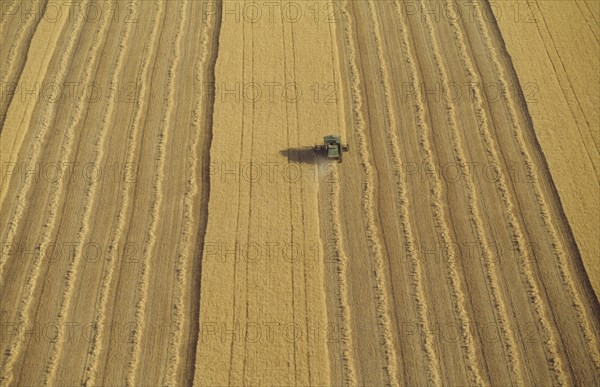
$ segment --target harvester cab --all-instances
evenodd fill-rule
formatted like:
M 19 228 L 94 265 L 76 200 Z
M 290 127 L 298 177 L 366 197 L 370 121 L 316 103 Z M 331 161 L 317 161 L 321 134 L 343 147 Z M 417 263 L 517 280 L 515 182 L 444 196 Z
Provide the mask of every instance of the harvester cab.
M 340 135 L 328 135 L 323 138 L 323 144 L 317 144 L 314 148 L 315 152 L 326 152 L 328 159 L 334 159 L 341 163 L 342 161 L 342 153 L 349 151 L 349 144 L 342 144 Z

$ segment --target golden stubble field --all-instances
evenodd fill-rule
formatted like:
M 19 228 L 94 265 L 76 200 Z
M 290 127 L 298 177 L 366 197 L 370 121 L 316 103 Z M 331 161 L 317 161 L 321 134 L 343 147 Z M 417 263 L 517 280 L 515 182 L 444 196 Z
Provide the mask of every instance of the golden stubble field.
M 599 221 L 598 136 L 598 3 L 587 1 L 479 2 L 375 0 L 345 1 L 106 1 L 4 0 L 0 2 L 1 151 L 0 224 L 0 385 L 596 385 L 600 383 L 600 329 L 597 225 Z M 311 150 L 326 134 L 339 134 L 351 147 L 341 164 L 329 161 Z

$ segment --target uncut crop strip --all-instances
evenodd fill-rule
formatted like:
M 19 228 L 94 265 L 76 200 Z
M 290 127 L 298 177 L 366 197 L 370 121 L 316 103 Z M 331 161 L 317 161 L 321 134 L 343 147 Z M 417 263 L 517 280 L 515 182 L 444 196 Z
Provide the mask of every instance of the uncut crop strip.
M 520 385 L 524 384 L 523 373 L 523 359 L 518 357 L 515 333 L 516 329 L 506 320 L 509 315 L 507 305 L 502 293 L 499 289 L 500 272 L 489 248 L 490 244 L 490 237 L 484 233 L 480 214 L 481 200 L 477 196 L 471 180 L 467 178 L 467 183 L 472 194 L 470 197 L 476 222 L 475 227 L 477 231 L 479 242 L 483 249 L 486 273 L 494 304 L 498 311 L 497 315 L 504 340 L 503 344 L 507 353 L 512 375 L 512 381 Z M 474 60 L 466 45 L 464 32 L 457 22 L 458 18 L 452 6 L 448 4 L 450 24 L 454 32 L 455 40 L 458 44 L 461 56 L 461 62 L 467 73 L 470 84 L 482 84 L 482 80 L 478 75 L 474 67 Z M 487 153 L 497 165 L 501 165 L 496 151 L 493 146 L 493 139 L 490 134 L 489 124 L 483 104 L 483 98 L 479 88 L 474 88 L 475 112 L 478 123 L 478 128 Z M 500 192 L 506 193 L 506 186 L 500 188 Z M 505 184 L 503 176 L 501 184 Z
M 125 182 L 121 191 L 119 209 L 116 228 L 108 250 L 108 267 L 103 277 L 100 292 L 99 309 L 95 323 L 96 331 L 92 339 L 92 345 L 83 380 L 85 385 L 94 386 L 96 381 L 101 352 L 103 348 L 103 337 L 106 314 L 116 262 L 116 251 L 124 234 L 131 201 L 131 182 Z M 147 88 L 148 69 L 152 58 L 156 56 L 157 45 L 155 43 L 159 25 L 164 13 L 164 6 L 156 7 L 153 15 L 151 31 L 147 40 L 143 57 L 143 61 L 138 78 L 138 84 L 140 84 L 140 98 L 136 98 L 135 112 L 131 124 L 131 129 L 128 141 L 126 156 L 126 176 L 132 176 L 133 171 L 131 169 L 134 164 L 135 153 L 141 132 L 141 120 L 144 107 L 147 102 L 146 94 Z
M 4 74 L 0 80 L 0 84 L 4 89 L 4 86 L 12 83 L 16 84 L 22 72 L 26 62 L 26 55 L 29 49 L 34 32 L 41 19 L 47 4 L 47 0 L 44 3 L 44 9 L 38 12 L 28 13 L 25 22 L 21 24 L 13 41 L 9 49 L 8 55 L 3 70 Z M 16 93 L 8 97 L 3 95 L 0 99 L 0 133 L 2 132 L 8 108 Z M 33 7 L 37 9 L 43 0 L 38 0 Z M 21 58 L 21 64 L 17 70 L 15 67 Z M 2 29 L 0 26 L 0 36 L 4 40 Z M 36 17 L 31 16 L 36 14 Z M 25 44 L 27 40 L 29 43 Z
M 386 371 L 389 384 L 398 385 L 397 376 L 397 357 L 393 343 L 392 333 L 388 300 L 386 296 L 387 282 L 385 276 L 379 233 L 374 218 L 374 181 L 372 169 L 369 163 L 371 157 L 368 150 L 364 130 L 364 114 L 362 110 L 362 99 L 360 95 L 360 78 L 356 62 L 356 49 L 353 37 L 352 23 L 347 8 L 349 2 L 345 1 L 341 11 L 346 20 L 345 27 L 345 41 L 349 50 L 349 66 L 352 84 L 351 86 L 352 104 L 355 131 L 358 137 L 360 164 L 365 177 L 361 201 L 363 206 L 362 210 L 367 220 L 367 227 L 366 234 L 370 251 L 375 259 L 375 275 L 377 294 L 377 309 L 379 322 L 383 328 L 383 340 L 386 362 Z
M 181 370 L 181 358 L 177 353 L 183 342 L 183 311 L 185 307 L 183 298 L 185 290 L 190 287 L 190 280 L 185 263 L 197 258 L 193 256 L 194 241 L 192 237 L 194 217 L 194 203 L 200 191 L 197 175 L 200 156 L 196 151 L 200 142 L 201 131 L 205 128 L 204 122 L 212 122 L 212 117 L 208 117 L 206 113 L 212 116 L 214 108 L 214 100 L 205 104 L 203 98 L 199 98 L 194 110 L 192 124 L 194 135 L 189 149 L 188 166 L 190 177 L 186 182 L 186 189 L 184 199 L 184 224 L 180 243 L 182 247 L 177 257 L 176 266 L 177 295 L 174 309 L 176 329 L 169 343 L 168 352 L 168 366 L 167 385 L 176 385 L 175 377 Z M 198 61 L 195 66 L 195 75 L 194 84 L 199 85 L 203 83 L 205 71 L 214 71 L 214 66 L 218 50 L 218 34 L 220 30 L 220 11 L 202 23 L 201 42 L 201 50 Z M 207 67 L 209 57 L 208 46 L 210 38 L 209 31 L 213 31 L 216 37 L 214 49 L 217 53 L 213 53 L 212 70 Z M 210 112 L 207 111 L 207 104 L 213 104 Z M 214 73 L 212 81 L 214 83 Z
M 394 169 L 397 200 L 396 204 L 399 209 L 399 218 L 402 224 L 403 236 L 406 242 L 407 250 L 411 265 L 410 279 L 414 294 L 414 301 L 418 315 L 418 324 L 422 328 L 423 336 L 422 345 L 427 361 L 427 379 L 430 384 L 438 386 L 441 382 L 437 358 L 434 347 L 431 327 L 426 296 L 423 284 L 423 269 L 415 249 L 415 239 L 409 209 L 411 204 L 405 186 L 401 181 L 401 167 L 403 163 L 399 146 L 400 141 L 395 130 L 398 126 L 396 114 L 390 91 L 391 87 L 388 64 L 383 52 L 382 45 L 381 28 L 372 0 L 368 1 L 376 44 L 379 68 L 385 100 L 385 112 L 387 121 L 385 126 L 386 134 L 390 139 L 391 152 L 394 163 Z M 404 27 L 400 26 L 404 43 L 406 37 Z M 413 59 L 409 54 L 406 62 L 414 64 Z
M 176 83 L 181 56 L 181 47 L 183 32 L 183 28 L 186 23 L 190 2 L 186 0 L 180 3 L 180 19 L 173 48 L 173 59 L 168 72 L 168 97 L 158 138 L 157 154 L 158 171 L 154 174 L 153 185 L 153 201 L 150 225 L 147 236 L 147 243 L 143 252 L 141 279 L 137 286 L 141 293 L 135 312 L 136 324 L 133 341 L 134 343 L 132 357 L 127 370 L 127 384 L 136 386 L 136 375 L 142 355 L 141 343 L 142 327 L 144 325 L 148 290 L 149 284 L 148 280 L 151 267 L 149 263 L 156 241 L 156 230 L 163 201 L 163 186 L 166 145 L 168 141 L 174 107 L 175 91 L 174 83 Z
M 511 131 L 516 142 L 519 150 L 528 167 L 528 173 L 532 178 L 532 185 L 541 217 L 552 242 L 553 251 L 555 255 L 561 279 L 569 294 L 576 312 L 578 322 L 582 330 L 589 353 L 597 369 L 600 369 L 600 347 L 598 340 L 589 324 L 590 315 L 585 311 L 581 300 L 581 296 L 574 283 L 568 264 L 563 241 L 559 238 L 555 225 L 549 215 L 549 206 L 543 195 L 538 176 L 533 165 L 533 159 L 521 132 L 522 128 L 517 113 L 516 102 L 507 93 L 509 89 L 505 70 L 499 61 L 497 51 L 493 45 L 479 6 L 474 7 L 476 20 L 485 42 L 487 51 L 498 74 L 502 86 L 503 98 L 508 107 L 509 115 L 512 124 Z
M 42 242 L 37 249 L 39 254 L 33 262 L 24 291 L 25 295 L 19 302 L 17 313 L 17 320 L 19 325 L 26 324 L 29 318 L 31 302 L 36 288 L 41 267 L 41 258 L 44 254 L 49 244 L 57 211 L 57 202 L 50 202 L 50 219 L 45 223 L 51 225 L 43 227 Z M 44 110 L 43 119 L 34 141 L 29 159 L 39 163 L 42 145 L 46 138 L 50 123 L 56 116 L 55 104 L 47 103 Z M 64 83 L 76 42 L 80 39 L 83 23 L 81 14 L 74 25 L 74 33 L 69 36 L 65 49 L 61 54 L 59 70 L 56 79 L 61 79 L 60 83 Z M 23 347 L 23 340 L 19 339 L 18 335 L 15 335 L 8 352 L 4 354 L 0 379 L 0 385 L 10 385 L 13 377 L 13 366 Z M 7 235 L 7 243 L 13 243 L 15 235 L 22 217 L 26 199 L 31 186 L 32 179 L 29 174 L 20 188 L 14 213 Z M 6 259 L 1 259 L 0 264 L 0 285 L 3 281 L 3 270 Z
M 77 276 L 82 256 L 82 243 L 89 231 L 89 218 L 95 195 L 95 185 L 86 194 L 86 202 L 82 224 L 79 230 L 73 258 L 70 263 L 65 276 L 65 286 L 60 303 L 58 318 L 58 326 L 63 326 L 69 313 L 74 286 L 74 281 Z M 59 165 L 65 165 L 71 158 L 74 146 L 73 138 L 75 130 L 82 121 L 85 108 L 85 95 L 82 93 L 76 105 L 74 116 L 69 123 L 63 141 L 61 154 L 64 158 Z M 96 34 L 96 39 L 86 62 L 84 75 L 85 84 L 89 84 L 93 78 L 98 65 L 100 47 L 105 40 L 106 34 L 110 19 L 104 14 L 103 20 Z M 56 369 L 63 347 L 65 335 L 59 335 L 56 343 L 52 347 L 50 358 L 46 366 L 45 385 L 52 385 L 56 373 Z M 66 179 L 61 179 L 62 184 L 55 192 L 56 198 L 63 197 L 66 183 Z M 51 225 L 54 230 L 56 218 L 53 218 Z

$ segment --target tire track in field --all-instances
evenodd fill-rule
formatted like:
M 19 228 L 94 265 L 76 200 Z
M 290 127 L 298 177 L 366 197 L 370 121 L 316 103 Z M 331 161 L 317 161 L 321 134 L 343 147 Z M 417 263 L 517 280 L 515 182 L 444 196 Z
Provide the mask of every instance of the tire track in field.
M 253 179 L 249 179 L 248 186 L 249 184 L 249 192 L 247 224 L 246 243 L 250 243 L 252 208 L 253 184 Z M 254 23 L 250 23 L 251 37 L 251 84 L 255 84 L 255 65 L 254 36 Z M 256 110 L 256 103 L 252 100 L 252 114 L 250 138 L 250 155 L 249 160 L 252 161 L 254 152 L 254 134 Z M 249 312 L 249 303 L 248 299 L 249 291 L 249 264 L 246 259 L 245 282 L 245 319 L 248 320 Z M 242 382 L 246 385 L 247 355 L 247 340 L 244 340 L 243 370 L 242 373 Z M 233 349 L 233 344 L 235 340 L 232 339 L 232 351 Z M 294 346 L 294 357 L 295 355 L 295 344 Z
M 47 1 L 45 1 L 43 8 L 38 12 L 32 13 L 37 16 L 33 23 L 34 18 L 31 13 L 28 14 L 25 22 L 21 24 L 13 41 L 9 50 L 6 62 L 3 69 L 5 72 L 0 81 L 2 88 L 10 83 L 10 78 L 16 84 L 24 68 L 28 51 L 34 34 L 37 27 L 42 19 L 42 16 L 45 12 Z M 16 92 L 8 96 L 0 98 L 0 134 L 2 133 L 8 109 L 16 93 Z M 15 69 L 17 58 L 17 51 L 22 58 L 19 69 Z M 38 0 L 35 6 L 36 10 L 43 0 Z M 30 43 L 23 45 L 23 42 L 28 40 Z M 1 28 L 0 30 L 0 36 L 2 36 Z
M 411 284 L 415 296 L 414 301 L 418 314 L 418 323 L 422 328 L 424 335 L 422 343 L 427 362 L 427 381 L 433 385 L 440 385 L 441 381 L 439 373 L 439 363 L 436 356 L 433 342 L 432 331 L 428 315 L 427 297 L 423 285 L 423 271 L 422 266 L 416 254 L 414 231 L 412 227 L 409 211 L 410 201 L 405 187 L 401 181 L 403 162 L 399 145 L 400 141 L 395 129 L 398 125 L 393 101 L 390 93 L 391 83 L 389 79 L 390 72 L 383 51 L 381 33 L 381 27 L 374 8 L 373 1 L 369 0 L 369 8 L 372 20 L 378 58 L 379 70 L 382 79 L 385 101 L 385 111 L 387 122 L 385 126 L 387 136 L 390 138 L 394 168 L 397 202 L 399 210 L 399 216 L 402 226 L 403 234 L 407 247 L 407 251 L 411 264 Z M 404 37 L 405 31 L 401 28 Z M 412 61 L 412 57 L 406 60 Z
M 232 287 L 233 291 L 232 314 L 232 324 L 234 327 L 236 312 L 236 300 L 235 293 L 237 285 L 237 263 L 238 259 L 233 259 L 233 276 Z M 239 243 L 240 221 L 240 205 L 242 194 L 242 186 L 241 181 L 238 187 L 237 209 L 236 224 L 236 239 L 234 247 L 237 248 Z M 242 160 L 244 141 L 245 116 L 246 110 L 245 103 L 242 101 L 241 130 L 239 152 L 239 163 L 241 164 Z M 242 56 L 241 65 L 242 83 L 245 79 L 245 71 L 246 63 L 245 59 L 246 49 L 245 50 L 246 40 L 245 29 L 242 24 Z M 231 380 L 233 366 L 234 348 L 234 342 L 233 338 L 230 347 L 230 351 L 228 375 L 228 385 L 232 385 Z M 196 358 L 201 350 L 200 343 L 198 343 Z M 194 381 L 198 380 L 196 377 Z
M 547 24 L 542 12 L 540 12 L 540 18 L 543 24 L 546 34 L 549 39 L 545 39 L 540 28 L 540 23 L 536 22 L 535 24 L 543 44 L 549 60 L 552 66 L 558 83 L 569 108 L 572 118 L 577 124 L 577 129 L 580 136 L 584 141 L 584 145 L 588 142 L 589 138 L 581 133 L 578 117 L 584 121 L 590 136 L 592 136 L 591 142 L 598 156 L 599 152 L 598 145 L 593 138 L 593 129 L 587 117 L 577 94 L 574 89 L 570 78 L 555 42 L 550 29 Z M 549 40 L 555 54 L 562 73 L 566 79 L 566 86 L 558 76 L 559 71 L 550 55 L 549 46 L 545 43 Z M 596 177 L 600 180 L 600 174 L 598 170 L 597 161 L 597 157 L 592 156 L 586 145 L 584 148 L 591 162 Z M 537 8 L 541 10 L 539 3 L 535 0 Z
M 579 10 L 586 22 L 586 24 L 590 30 L 597 44 L 600 44 L 598 37 L 596 34 L 596 32 L 592 26 L 593 23 L 598 24 L 598 22 L 590 11 L 588 7 L 584 0 L 584 3 L 589 16 L 591 13 L 591 15 L 594 20 L 591 24 L 588 18 L 580 5 L 580 1 L 579 0 L 575 0 L 575 2 Z
M 465 351 L 467 366 L 471 384 L 482 385 L 490 381 L 484 382 L 481 373 L 481 366 L 478 361 L 477 351 L 475 347 L 475 338 L 469 328 L 471 324 L 466 305 L 464 286 L 461 282 L 457 265 L 456 251 L 453 245 L 448 219 L 449 218 L 447 206 L 445 210 L 441 199 L 443 188 L 439 186 L 439 209 L 440 220 L 436 222 L 441 238 L 448 252 L 448 274 L 450 278 L 452 287 L 451 293 L 455 304 L 454 308 L 460 320 L 461 338 L 462 346 Z M 430 14 L 426 12 L 424 18 L 428 39 L 432 49 L 435 66 L 443 84 L 448 87 L 449 81 L 448 76 L 441 62 L 441 56 L 431 19 Z M 457 123 L 456 113 L 451 105 L 446 102 L 445 107 L 449 121 L 453 152 L 464 172 L 465 159 L 464 151 L 458 142 Z M 471 183 L 469 187 L 469 215 L 476 223 L 481 224 L 481 220 L 473 212 L 472 202 L 474 189 Z M 421 7 L 425 8 L 426 4 L 421 0 Z
M 120 206 L 114 235 L 109 246 L 107 259 L 109 268 L 105 272 L 101 283 L 99 309 L 96 320 L 94 322 L 95 330 L 83 379 L 83 384 L 89 386 L 95 385 L 103 342 L 103 335 L 106 316 L 105 312 L 108 304 L 116 262 L 116 254 L 120 243 L 125 231 L 131 198 L 130 191 L 131 184 L 125 180 L 120 197 Z M 152 28 L 146 44 L 144 59 L 138 78 L 140 86 L 139 96 L 145 96 L 148 82 L 144 82 L 148 74 L 150 59 L 156 55 L 157 44 L 155 45 L 159 22 L 163 17 L 164 9 L 160 1 L 161 7 L 157 8 L 152 20 Z M 125 176 L 133 176 L 132 166 L 134 165 L 135 153 L 141 132 L 140 120 L 146 99 L 138 97 L 136 101 L 136 106 L 133 119 L 130 125 L 132 129 L 129 136 L 126 154 L 126 171 Z
M 575 285 L 568 266 L 564 245 L 558 236 L 556 226 L 550 218 L 549 206 L 543 195 L 539 181 L 539 177 L 534 167 L 533 159 L 521 132 L 521 126 L 517 115 L 516 102 L 506 94 L 509 89 L 506 72 L 498 58 L 497 50 L 493 45 L 487 28 L 479 7 L 474 7 L 476 20 L 483 37 L 487 50 L 502 85 L 503 98 L 508 107 L 511 124 L 511 131 L 521 154 L 526 162 L 528 174 L 531 178 L 535 196 L 544 225 L 552 241 L 552 246 L 561 279 L 569 294 L 577 316 L 577 320 L 581 328 L 591 357 L 597 369 L 600 369 L 600 345 L 589 324 L 590 317 L 584 309 L 579 290 Z M 522 105 L 526 103 L 521 100 Z
M 38 125 L 38 132 L 34 138 L 31 152 L 27 162 L 28 165 L 36 165 L 40 160 L 42 146 L 46 139 L 51 122 L 55 118 L 58 104 L 55 102 L 47 102 L 42 115 L 41 121 Z M 13 243 L 13 240 L 17 231 L 26 206 L 26 202 L 31 186 L 32 179 L 28 173 L 18 191 L 16 198 L 16 203 L 12 212 L 12 218 L 8 225 L 8 230 L 4 239 L 9 245 Z M 79 37 L 83 28 L 82 17 L 79 17 L 73 27 L 76 33 L 70 36 L 65 49 L 61 54 L 59 72 L 53 79 L 60 79 L 59 85 L 63 83 L 67 74 L 68 65 L 70 61 L 69 55 L 73 53 L 75 44 L 79 41 Z M 8 259 L 9 254 L 0 254 L 0 287 L 4 282 L 4 267 Z M 1 125 L 4 127 L 4 120 Z
M 491 245 L 490 238 L 484 231 L 480 209 L 483 205 L 477 196 L 475 188 L 470 179 L 466 179 L 470 193 L 469 198 L 474 217 L 473 218 L 477 232 L 477 237 L 484 254 L 484 265 L 494 306 L 499 310 L 496 316 L 500 325 L 500 329 L 504 339 L 503 346 L 508 356 L 511 372 L 512 382 L 520 385 L 524 384 L 523 369 L 523 359 L 519 357 L 516 351 L 517 346 L 516 341 L 515 330 L 507 320 L 509 314 L 507 305 L 502 292 L 498 289 L 503 285 L 499 284 L 501 274 L 489 246 Z M 454 32 L 454 36 L 459 48 L 461 63 L 466 71 L 470 84 L 484 84 L 474 67 L 474 59 L 467 47 L 465 39 L 465 33 L 457 22 L 458 17 L 449 1 L 446 2 L 449 13 L 449 23 Z M 487 153 L 497 165 L 501 165 L 497 152 L 493 145 L 493 139 L 490 133 L 489 124 L 483 104 L 483 98 L 479 88 L 474 88 L 475 111 L 479 129 Z M 507 193 L 505 185 L 499 191 Z M 461 151 L 461 158 L 464 162 L 464 151 Z M 461 169 L 464 163 L 460 162 Z M 505 209 L 510 210 L 511 206 Z M 452 129 L 456 130 L 456 126 Z
M 68 315 L 76 277 L 80 266 L 82 253 L 82 244 L 89 231 L 89 223 L 90 211 L 94 204 L 95 184 L 86 194 L 84 213 L 82 221 L 77 237 L 77 245 L 75 246 L 73 258 L 68 267 L 65 277 L 65 286 L 60 303 L 57 326 L 63 326 Z M 71 159 L 74 146 L 73 138 L 75 129 L 84 121 L 85 101 L 85 96 L 82 92 L 76 105 L 75 112 L 71 118 L 65 133 L 61 151 L 62 159 L 59 165 L 64 165 Z M 100 47 L 105 43 L 110 19 L 105 14 L 102 22 L 96 33 L 96 39 L 91 49 L 91 53 L 88 57 L 85 66 L 84 74 L 85 84 L 90 84 L 98 67 Z M 57 341 L 52 347 L 50 358 L 46 366 L 45 385 L 52 385 L 56 372 L 56 367 L 62 351 L 65 335 L 58 335 Z M 52 201 L 56 202 L 58 198 L 63 197 L 66 183 L 66 179 L 62 179 L 58 190 L 54 191 L 54 197 Z M 51 229 L 54 230 L 56 218 L 54 216 L 51 221 Z
M 140 298 L 136 306 L 135 317 L 136 321 L 133 342 L 132 358 L 127 369 L 127 384 L 132 386 L 136 385 L 136 376 L 141 356 L 141 336 L 143 332 L 142 327 L 145 321 L 146 304 L 149 284 L 148 279 L 151 268 L 150 262 L 152 252 L 157 239 L 156 232 L 163 201 L 163 184 L 166 147 L 169 137 L 169 130 L 174 109 L 175 90 L 174 83 L 176 83 L 181 56 L 181 47 L 183 32 L 189 10 L 189 0 L 180 2 L 179 14 L 180 18 L 173 48 L 173 58 L 168 73 L 167 87 L 168 91 L 167 105 L 164 110 L 158 141 L 156 161 L 158 171 L 155 171 L 153 182 L 153 200 L 151 216 L 151 223 L 147 235 L 147 242 L 143 254 L 141 274 L 141 280 L 138 284 L 138 289 L 141 293 Z
M 199 97 L 193 113 L 192 127 L 194 134 L 189 150 L 188 167 L 191 176 L 188 180 L 184 200 L 184 221 L 183 234 L 180 241 L 182 247 L 176 262 L 177 282 L 177 300 L 174 309 L 177 327 L 173 343 L 169 341 L 167 370 L 171 371 L 167 376 L 167 385 L 172 386 L 177 384 L 175 378 L 181 367 L 181 359 L 177 354 L 177 350 L 181 347 L 183 338 L 182 329 L 184 321 L 183 311 L 185 307 L 183 298 L 185 290 L 190 287 L 189 275 L 184 262 L 202 258 L 193 256 L 195 244 L 192 238 L 192 227 L 194 216 L 194 203 L 200 193 L 200 184 L 209 184 L 209 180 L 199 183 L 197 178 L 200 155 L 196 153 L 203 128 L 208 130 L 212 134 L 212 115 L 214 111 L 214 94 L 210 93 L 208 102 L 203 103 L 204 97 Z M 194 84 L 201 85 L 204 79 L 204 73 L 208 71 L 208 84 L 214 84 L 214 70 L 219 49 L 218 42 L 221 25 L 220 14 L 221 16 L 220 1 L 217 5 L 218 9 L 209 20 L 202 23 L 201 44 L 201 51 L 196 68 Z M 202 245 L 205 238 L 208 196 L 207 195 L 200 205 L 204 220 L 200 219 L 202 224 L 200 229 Z M 209 58 L 208 45 L 210 40 L 209 30 L 215 35 L 212 55 Z M 200 287 L 191 290 L 193 295 L 192 300 L 197 300 L 200 305 Z M 196 337 L 194 341 L 199 346 L 197 331 L 191 335 Z M 209 176 L 209 171 L 203 170 L 202 176 Z M 206 148 L 210 149 L 210 137 Z M 211 162 L 207 162 L 204 166 L 205 170 Z M 205 191 L 210 193 L 210 187 Z M 199 331 L 199 326 L 194 327 Z M 192 364 L 196 364 L 194 359 Z M 205 196 L 201 195 L 201 199 Z
M 336 165 L 332 170 L 332 175 L 329 194 L 329 216 L 331 220 L 331 233 L 333 237 L 333 245 L 334 249 L 332 252 L 336 260 L 337 268 L 336 273 L 337 297 L 339 314 L 341 319 L 340 328 L 340 335 L 342 350 L 341 357 L 345 384 L 349 386 L 355 386 L 357 385 L 353 335 L 351 325 L 351 314 L 347 281 L 348 275 L 348 270 L 347 266 L 348 258 L 344 249 L 344 243 L 340 226 L 342 223 L 340 212 L 340 178 L 338 168 Z M 339 129 L 344 130 L 340 116 L 340 111 L 339 100 L 336 104 L 337 112 L 336 116 Z M 330 39 L 333 43 L 337 42 L 335 41 L 330 23 L 329 28 Z M 334 68 L 332 79 L 336 80 Z M 338 57 L 337 65 L 341 65 Z M 332 57 L 332 63 L 337 63 L 335 62 Z
M 294 244 L 294 222 L 293 205 L 292 182 L 289 178 L 288 183 L 289 214 L 290 218 L 290 242 L 293 247 Z M 281 17 L 282 27 L 282 39 L 284 84 L 288 85 L 287 74 L 286 43 L 285 24 L 286 22 Z M 294 262 L 291 262 L 291 286 L 292 290 L 291 294 L 292 300 L 292 321 L 295 327 L 296 325 L 296 311 Z M 290 138 L 290 129 L 288 103 L 285 104 L 286 126 L 287 150 L 288 156 L 287 162 L 289 168 L 290 160 L 291 147 Z M 296 339 L 293 343 L 294 377 L 294 385 L 298 386 L 297 373 L 297 356 Z M 296 82 L 295 76 L 293 81 Z
M 19 302 L 17 313 L 17 320 L 19 325 L 28 323 L 31 302 L 36 288 L 41 267 L 41 256 L 44 256 L 47 248 L 50 243 L 50 236 L 52 232 L 58 204 L 54 201 L 49 204 L 50 220 L 44 224 L 42 234 L 42 242 L 36 248 L 36 257 L 32 263 L 33 267 L 28 275 L 23 297 Z M 82 31 L 83 23 L 83 17 L 80 15 L 74 25 L 74 33 L 70 35 L 65 48 L 59 61 L 58 73 L 55 79 L 61 79 L 60 83 L 64 83 L 76 42 L 78 42 Z M 12 244 L 26 205 L 26 201 L 31 185 L 31 175 L 27 175 L 24 182 L 19 191 L 14 213 L 5 239 L 7 243 Z M 32 146 L 32 154 L 29 158 L 37 163 L 40 158 L 42 146 L 50 126 L 50 122 L 56 117 L 55 103 L 46 103 L 39 131 L 35 137 Z M 0 385 L 10 385 L 13 378 L 13 366 L 23 347 L 23 342 L 16 334 L 8 350 L 3 356 L 2 369 L 0 380 Z M 3 284 L 3 269 L 7 259 L 1 259 L 0 264 L 0 284 Z M 81 5 L 87 4 L 86 0 Z
M 374 183 L 373 172 L 369 160 L 371 159 L 364 130 L 364 117 L 362 101 L 360 94 L 360 77 L 356 62 L 356 48 L 354 43 L 352 25 L 347 8 L 349 2 L 345 1 L 341 9 L 341 13 L 346 19 L 344 40 L 349 50 L 349 66 L 352 83 L 351 87 L 352 97 L 352 108 L 354 119 L 353 125 L 358 138 L 359 155 L 361 168 L 365 176 L 361 201 L 363 206 L 362 211 L 367 220 L 366 235 L 370 252 L 374 256 L 378 319 L 383 329 L 382 335 L 386 361 L 386 371 L 388 378 L 388 383 L 392 385 L 399 385 L 397 378 L 397 357 L 393 343 L 393 335 L 391 325 L 390 306 L 386 295 L 387 283 L 384 270 L 383 257 L 379 234 L 374 217 Z
M 309 309 L 307 292 L 308 294 L 307 269 L 307 265 L 304 263 L 304 270 L 303 274 L 305 294 L 304 302 L 305 312 L 306 310 L 305 317 L 306 333 L 310 330 L 308 311 Z M 294 81 L 297 85 L 296 60 L 296 50 L 295 41 L 294 24 L 290 22 L 292 44 L 293 72 Z M 306 234 L 306 225 L 304 200 L 301 200 L 302 222 L 303 228 L 302 228 L 304 252 L 306 261 L 306 251 L 307 247 Z M 300 124 L 299 119 L 300 116 L 298 103 L 295 103 L 296 131 L 297 136 L 296 141 L 297 145 L 301 145 L 300 130 Z M 306 356 L 308 375 L 308 381 L 309 385 L 313 385 L 312 376 L 309 354 L 307 350 Z M 303 179 L 300 179 L 300 197 L 304 199 L 305 195 L 304 184 Z M 330 39 L 333 45 L 333 40 L 330 33 Z M 307 335 L 307 346 L 310 346 Z M 335 63 L 332 57 L 332 65 Z

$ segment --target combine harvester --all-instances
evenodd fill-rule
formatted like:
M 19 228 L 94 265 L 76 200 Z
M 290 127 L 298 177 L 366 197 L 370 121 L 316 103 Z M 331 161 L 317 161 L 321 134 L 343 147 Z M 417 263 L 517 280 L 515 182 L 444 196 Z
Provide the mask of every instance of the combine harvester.
M 341 137 L 338 135 L 328 135 L 323 138 L 323 144 L 316 144 L 314 147 L 314 151 L 320 153 L 327 152 L 327 158 L 331 160 L 334 159 L 341 163 L 342 161 L 342 152 L 349 152 L 349 144 L 341 144 Z

